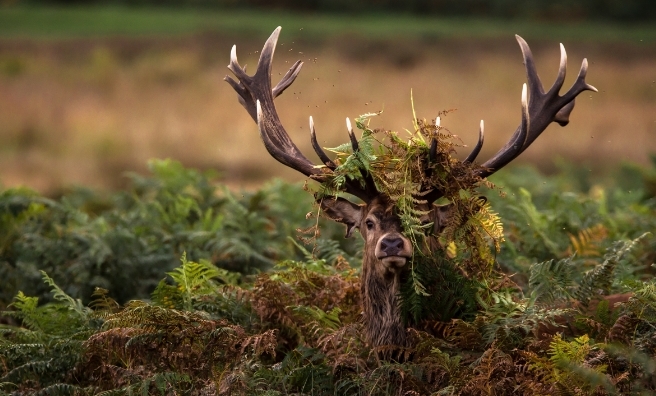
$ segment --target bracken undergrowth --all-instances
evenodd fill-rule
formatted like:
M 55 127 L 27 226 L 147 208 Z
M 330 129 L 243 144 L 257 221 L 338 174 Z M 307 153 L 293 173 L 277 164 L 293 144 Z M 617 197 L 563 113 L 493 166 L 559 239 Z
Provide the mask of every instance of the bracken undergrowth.
M 5 310 L 0 318 L 0 395 L 93 395 L 156 394 L 215 395 L 647 395 L 656 392 L 656 286 L 653 280 L 656 245 L 651 231 L 656 230 L 656 198 L 652 188 L 654 170 L 627 165 L 621 169 L 614 184 L 596 185 L 582 172 L 562 163 L 560 174 L 546 178 L 527 167 L 494 176 L 494 188 L 479 184 L 478 191 L 504 222 L 503 235 L 469 244 L 457 239 L 458 226 L 434 257 L 440 266 L 415 265 L 425 295 L 409 282 L 401 291 L 410 342 L 407 348 L 383 347 L 373 349 L 364 342 L 361 316 L 358 249 L 362 242 L 342 243 L 340 228 L 326 224 L 314 240 L 293 239 L 295 229 L 307 230 L 317 219 L 304 217 L 312 208 L 312 198 L 298 186 L 276 182 L 254 193 L 234 194 L 219 184 L 211 174 L 191 170 L 169 160 L 151 162 L 152 177 L 132 176 L 133 189 L 107 197 L 80 188 L 56 198 L 47 198 L 23 189 L 0 190 L 0 304 Z M 486 250 L 481 267 L 471 259 L 471 246 Z M 476 196 L 458 192 L 449 198 L 471 202 Z

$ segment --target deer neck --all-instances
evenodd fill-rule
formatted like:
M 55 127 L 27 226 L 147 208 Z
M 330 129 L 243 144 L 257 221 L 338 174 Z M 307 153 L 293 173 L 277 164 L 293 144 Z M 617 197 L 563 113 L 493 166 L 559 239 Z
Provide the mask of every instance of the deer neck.
M 373 347 L 388 345 L 402 346 L 406 344 L 405 328 L 402 322 L 399 306 L 400 277 L 398 273 L 394 274 L 383 274 L 375 270 L 376 258 L 372 255 L 365 255 L 363 263 L 363 267 L 361 289 L 367 340 Z

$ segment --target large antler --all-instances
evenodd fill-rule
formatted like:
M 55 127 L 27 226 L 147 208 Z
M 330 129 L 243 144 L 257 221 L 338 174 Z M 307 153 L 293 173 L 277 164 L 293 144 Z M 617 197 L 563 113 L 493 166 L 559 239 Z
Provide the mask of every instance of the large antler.
M 581 93 L 586 90 L 598 92 L 596 88 L 585 82 L 588 65 L 587 59 L 584 58 L 577 78 L 572 87 L 561 96 L 559 92 L 563 85 L 566 74 L 567 56 L 564 46 L 560 43 L 561 57 L 559 69 L 556 80 L 549 91 L 545 92 L 537 72 L 531 50 L 524 39 L 517 35 L 515 36 L 522 50 L 528 83 L 523 85 L 521 101 L 522 105 L 522 122 L 510 139 L 494 156 L 482 164 L 482 168 L 479 172 L 480 177 L 488 177 L 512 161 L 531 145 L 535 140 L 553 121 L 565 127 L 569 122 L 569 116 L 575 106 L 575 98 Z M 473 161 L 478 152 L 475 148 L 468 160 Z M 482 123 L 481 132 L 477 148 L 482 145 Z
M 524 39 L 517 35 L 515 36 L 522 50 L 527 76 L 528 86 L 524 83 L 522 91 L 522 122 L 510 139 L 494 156 L 481 165 L 478 175 L 482 178 L 488 177 L 512 161 L 531 145 L 540 134 L 554 121 L 563 127 L 569 123 L 569 116 L 574 107 L 576 96 L 586 90 L 597 91 L 597 89 L 585 82 L 588 66 L 587 59 L 584 59 L 577 78 L 573 85 L 564 95 L 560 96 L 559 92 L 563 85 L 566 74 L 567 55 L 564 46 L 560 44 L 561 54 L 560 66 L 556 80 L 548 92 L 545 92 L 534 63 L 532 52 Z M 482 148 L 484 136 L 484 124 L 481 120 L 478 141 L 475 147 L 464 161 L 470 163 L 474 161 Z M 431 202 L 443 196 L 443 192 L 434 189 L 422 188 L 422 193 L 426 201 Z M 432 141 L 429 159 L 433 157 L 437 141 Z
M 238 63 L 236 53 L 236 46 L 232 47 L 230 63 L 228 67 L 233 73 L 238 81 L 228 76 L 224 78 L 238 94 L 240 102 L 258 125 L 261 138 L 267 150 L 273 158 L 285 165 L 313 179 L 320 180 L 335 169 L 336 165 L 328 157 L 317 142 L 313 119 L 310 116 L 310 125 L 311 141 L 313 148 L 321 160 L 327 166 L 324 170 L 316 166 L 302 154 L 286 132 L 279 118 L 274 103 L 274 98 L 278 96 L 294 82 L 303 64 L 298 60 L 288 71 L 278 84 L 272 90 L 271 83 L 271 69 L 273 56 L 281 28 L 277 27 L 266 42 L 261 52 L 256 71 L 253 76 L 248 76 L 243 68 Z M 344 191 L 368 202 L 376 196 L 375 186 L 369 175 L 364 175 L 365 187 L 361 186 L 359 182 L 354 180 L 347 180 Z M 358 150 L 358 145 L 347 119 L 347 125 L 351 139 L 352 147 L 354 152 Z

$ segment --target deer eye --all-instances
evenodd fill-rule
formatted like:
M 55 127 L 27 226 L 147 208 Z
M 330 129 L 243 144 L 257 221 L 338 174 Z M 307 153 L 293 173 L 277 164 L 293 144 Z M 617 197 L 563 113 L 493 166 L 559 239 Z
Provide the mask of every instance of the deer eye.
M 369 220 L 366 220 L 365 224 L 368 230 L 369 230 L 373 229 L 374 225 L 373 221 Z

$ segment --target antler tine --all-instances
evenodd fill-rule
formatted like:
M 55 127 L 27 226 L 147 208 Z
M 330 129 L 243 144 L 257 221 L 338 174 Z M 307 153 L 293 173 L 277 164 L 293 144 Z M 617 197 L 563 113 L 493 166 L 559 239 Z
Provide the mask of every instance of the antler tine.
M 555 117 L 555 120 L 559 125 L 564 126 L 569 123 L 569 116 L 574 107 L 575 101 L 575 97 L 583 91 L 588 90 L 595 92 L 598 92 L 597 88 L 585 82 L 585 78 L 587 71 L 588 64 L 587 59 L 584 59 L 578 76 L 575 82 L 568 92 L 567 92 L 560 98 L 562 102 L 567 103 L 558 112 Z
M 314 150 L 317 155 L 318 155 L 320 159 L 328 168 L 332 170 L 336 169 L 336 165 L 326 154 L 322 149 L 319 144 L 316 137 L 316 133 L 312 116 L 310 115 L 309 120 L 311 139 L 311 143 Z
M 523 56 L 527 76 L 528 88 L 529 88 L 531 97 L 538 95 L 544 94 L 544 89 L 542 85 L 541 81 L 538 75 L 537 71 L 533 57 L 532 52 L 530 48 L 524 39 L 518 35 L 514 35 L 520 46 Z
M 529 108 L 527 93 L 527 84 L 523 84 L 522 89 L 521 103 L 522 111 L 522 118 L 519 132 L 517 135 L 517 139 L 513 140 L 513 144 L 518 145 L 522 150 L 529 145 L 527 145 L 527 141 L 530 136 L 530 121 L 531 123 Z M 542 132 L 542 129 L 538 134 Z
M 360 173 L 364 179 L 365 185 L 365 191 L 372 197 L 376 194 L 377 190 L 373 177 L 366 170 L 360 169 Z M 352 148 L 353 153 L 356 153 L 359 149 L 359 143 L 354 133 L 350 119 L 347 116 L 346 120 L 346 124 Z
M 349 136 L 353 152 L 355 152 L 359 150 L 359 144 L 356 138 L 349 118 L 347 116 L 346 121 L 347 130 L 349 135 Z
M 273 97 L 275 98 L 284 92 L 284 90 L 288 88 L 295 80 L 299 73 L 304 63 L 299 60 L 298 59 L 286 73 L 276 86 L 273 89 Z
M 271 62 L 281 28 L 279 26 L 272 34 L 267 41 L 261 53 L 256 72 L 253 77 L 248 76 L 246 72 L 246 66 L 243 67 L 239 65 L 236 52 L 236 45 L 232 46 L 228 69 L 234 74 L 238 81 L 227 75 L 224 80 L 228 82 L 238 94 L 238 98 L 240 103 L 247 111 L 253 120 L 257 122 L 257 114 L 255 100 L 248 89 L 245 85 L 245 81 L 256 80 L 258 84 L 271 86 L 270 76 Z M 304 63 L 298 60 L 287 72 L 277 85 L 273 88 L 272 93 L 273 98 L 277 97 L 294 82 Z
M 438 142 L 436 137 L 432 137 L 431 139 L 429 151 L 429 161 L 431 162 L 436 159 L 437 152 Z M 441 117 L 437 116 L 435 122 L 435 126 L 439 129 L 441 122 Z
M 431 140 L 431 144 L 429 150 L 429 155 L 428 157 L 430 162 L 433 162 L 436 158 L 437 154 L 438 142 L 436 138 L 432 138 Z
M 260 131 L 260 135 L 267 151 L 278 161 L 308 176 L 317 176 L 321 173 L 300 151 L 289 137 L 281 123 L 273 102 L 273 93 L 270 80 L 272 58 L 281 28 L 277 27 L 267 40 L 261 52 L 256 71 L 253 76 L 248 76 L 243 68 L 238 63 L 235 45 L 232 49 L 230 62 L 228 67 L 234 74 L 238 82 L 228 76 L 226 80 L 238 94 L 242 104 L 257 123 Z M 296 63 L 277 86 L 278 90 L 278 95 L 293 82 L 301 67 L 302 63 Z
M 471 163 L 476 159 L 482 148 L 484 141 L 484 122 L 485 121 L 481 120 L 479 128 L 479 136 L 478 141 L 475 147 L 474 148 L 464 161 L 466 163 Z
M 427 203 L 431 203 L 439 198 L 443 195 L 442 191 L 426 185 L 422 183 L 418 193 L 415 198 L 420 201 L 426 201 Z M 431 167 L 431 163 L 436 160 L 437 156 L 438 142 L 437 136 L 433 136 L 430 141 L 430 145 L 429 149 L 427 162 L 423 171 L 424 177 L 428 180 L 431 178 L 433 170 Z M 435 127 L 439 130 L 441 123 L 441 117 L 437 116 L 435 120 Z
M 585 82 L 585 77 L 587 73 L 588 60 L 584 59 L 578 76 L 574 84 L 564 95 L 560 96 L 559 92 L 565 79 L 567 57 L 565 47 L 561 44 L 561 56 L 558 74 L 552 87 L 545 93 L 537 73 L 530 48 L 521 37 L 515 36 L 522 50 L 527 75 L 528 89 L 525 83 L 522 92 L 522 122 L 513 135 L 508 143 L 491 158 L 482 165 L 482 169 L 478 172 L 481 177 L 486 177 L 494 173 L 513 160 L 518 156 L 547 128 L 550 123 L 555 122 L 562 126 L 566 126 L 569 121 L 569 116 L 574 107 L 574 99 L 582 92 L 586 90 L 598 91 L 593 87 Z M 531 95 L 526 95 L 528 90 Z
M 567 62 L 567 56 L 566 51 L 564 45 L 560 42 L 560 49 L 561 55 L 559 68 L 556 80 L 552 86 L 549 91 L 550 93 L 554 92 L 558 93 L 562 87 L 566 76 Z
M 561 97 L 561 101 L 568 103 L 574 100 L 577 95 L 584 91 L 589 90 L 594 92 L 598 92 L 597 88 L 589 84 L 584 80 L 587 74 L 588 64 L 587 58 L 584 58 L 580 69 L 577 78 L 571 88 Z
M 230 60 L 228 67 L 235 75 L 236 77 L 240 79 L 246 77 L 248 76 L 245 72 L 245 67 L 243 68 L 240 66 L 237 58 L 236 49 L 236 45 L 233 45 L 231 49 Z
M 278 84 L 272 90 L 271 85 L 271 70 L 272 60 L 281 28 L 277 27 L 267 40 L 261 52 L 255 74 L 251 76 L 246 74 L 245 69 L 238 64 L 235 45 L 232 49 L 230 62 L 228 66 L 235 76 L 236 80 L 227 75 L 225 79 L 237 93 L 241 103 L 258 125 L 260 135 L 265 147 L 272 157 L 283 164 L 315 180 L 325 180 L 326 170 L 316 166 L 304 156 L 290 138 L 279 118 L 274 103 L 274 98 L 280 95 L 294 82 L 300 71 L 303 63 L 299 60 L 290 68 Z M 362 187 L 358 181 L 348 180 L 344 186 L 344 191 L 366 201 L 370 201 L 375 195 L 375 186 L 369 174 L 365 178 L 366 186 Z M 321 149 L 318 144 L 312 118 L 310 118 L 311 143 L 315 151 L 330 170 L 335 170 L 336 166 Z

